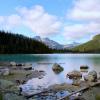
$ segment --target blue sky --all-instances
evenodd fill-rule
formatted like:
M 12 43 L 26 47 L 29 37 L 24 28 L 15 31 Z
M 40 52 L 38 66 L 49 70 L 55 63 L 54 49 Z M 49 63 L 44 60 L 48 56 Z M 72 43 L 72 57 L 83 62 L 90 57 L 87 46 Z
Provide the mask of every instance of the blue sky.
M 100 33 L 100 9 L 99 4 L 100 6 L 100 0 L 8 0 L 1 0 L 0 5 L 0 30 L 10 31 L 16 33 L 22 34 L 26 36 L 33 37 L 39 35 L 43 37 L 49 37 L 49 38 L 54 40 L 57 41 L 62 44 L 66 44 L 72 42 L 83 42 L 88 41 L 92 37 L 97 34 Z

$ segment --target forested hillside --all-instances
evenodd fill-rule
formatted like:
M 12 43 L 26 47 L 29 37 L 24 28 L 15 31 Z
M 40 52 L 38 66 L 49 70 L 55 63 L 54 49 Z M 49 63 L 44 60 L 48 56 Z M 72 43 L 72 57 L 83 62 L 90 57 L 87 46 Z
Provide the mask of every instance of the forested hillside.
M 93 39 L 85 43 L 74 48 L 71 50 L 74 52 L 87 53 L 100 53 L 100 34 L 99 34 L 95 36 L 94 35 Z
M 42 43 L 32 39 L 33 38 L 29 38 L 22 35 L 15 34 L 8 32 L 0 31 L 0 54 L 6 54 L 21 53 L 37 53 L 35 54 L 40 53 L 52 53 L 53 51 L 47 47 L 47 46 Z

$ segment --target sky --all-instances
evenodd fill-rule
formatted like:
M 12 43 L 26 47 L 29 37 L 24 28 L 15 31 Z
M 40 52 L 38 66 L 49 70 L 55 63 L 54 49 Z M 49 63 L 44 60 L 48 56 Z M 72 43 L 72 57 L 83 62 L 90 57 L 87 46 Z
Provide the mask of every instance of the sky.
M 66 44 L 70 43 L 75 42 L 83 43 L 90 40 L 95 35 L 100 33 L 100 0 L 0 0 L 0 30 L 10 31 L 11 32 L 25 35 L 26 36 L 33 38 L 35 36 L 47 37 L 58 42 L 62 44 Z

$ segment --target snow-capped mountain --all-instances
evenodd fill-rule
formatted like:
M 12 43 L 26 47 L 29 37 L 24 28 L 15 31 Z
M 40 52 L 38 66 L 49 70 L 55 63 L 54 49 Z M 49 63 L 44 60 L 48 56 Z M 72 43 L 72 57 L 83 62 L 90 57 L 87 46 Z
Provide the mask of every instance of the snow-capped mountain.
M 69 49 L 74 47 L 80 44 L 75 42 L 74 42 L 70 44 L 64 45 L 60 44 L 57 42 L 48 38 L 42 38 L 39 36 L 35 36 L 33 39 L 43 43 L 49 47 L 49 48 L 61 50 L 59 49 Z
M 63 49 L 63 45 L 60 44 L 54 41 L 49 39 L 50 38 L 44 38 L 42 39 L 43 43 L 44 43 L 48 46 L 50 47 L 48 48 L 57 49 Z
M 34 39 L 38 41 L 42 42 L 50 48 L 55 49 L 63 49 L 63 45 L 60 44 L 48 38 L 41 38 L 40 36 L 36 36 L 32 39 Z

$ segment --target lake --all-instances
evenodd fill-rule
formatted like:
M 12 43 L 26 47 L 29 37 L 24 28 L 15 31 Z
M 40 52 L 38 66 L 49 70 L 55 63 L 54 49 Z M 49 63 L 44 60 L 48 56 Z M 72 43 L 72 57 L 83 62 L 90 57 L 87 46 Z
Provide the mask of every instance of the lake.
M 71 71 L 74 70 L 80 70 L 80 66 L 83 65 L 88 65 L 89 67 L 89 71 L 92 70 L 96 70 L 99 74 L 100 70 L 100 54 L 16 54 L 12 55 L 0 55 L 0 61 L 13 61 L 23 63 L 23 62 L 27 62 L 32 63 L 33 68 L 39 70 L 43 70 L 47 73 L 46 74 L 42 79 L 35 78 L 28 81 L 27 84 L 24 85 L 26 91 L 27 90 L 32 90 L 32 88 L 36 88 L 40 86 L 41 87 L 42 85 L 43 89 L 45 86 L 45 88 L 53 84 L 58 84 L 66 82 L 67 83 L 71 83 L 72 81 L 66 78 L 66 74 Z M 61 65 L 64 69 L 64 71 L 59 74 L 55 74 L 52 70 L 52 67 L 54 63 L 57 63 Z

